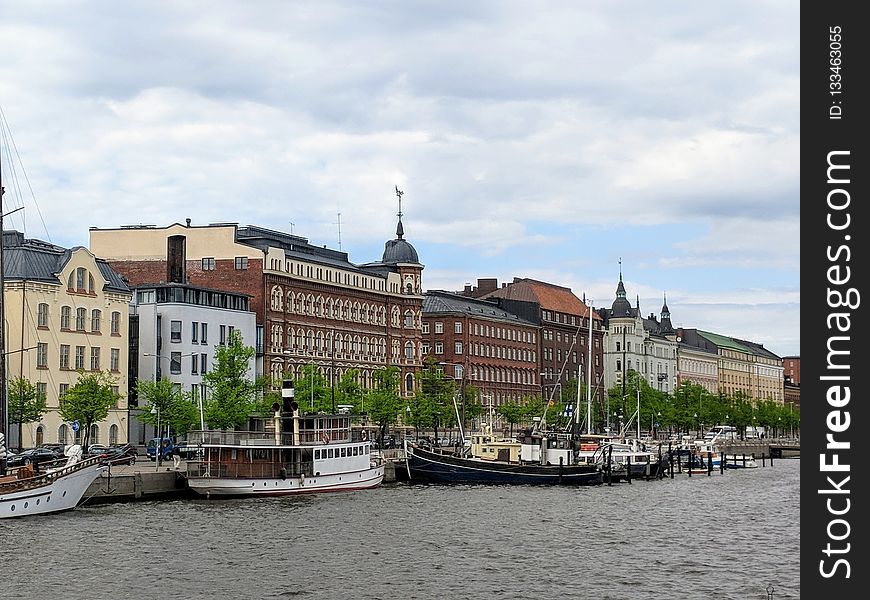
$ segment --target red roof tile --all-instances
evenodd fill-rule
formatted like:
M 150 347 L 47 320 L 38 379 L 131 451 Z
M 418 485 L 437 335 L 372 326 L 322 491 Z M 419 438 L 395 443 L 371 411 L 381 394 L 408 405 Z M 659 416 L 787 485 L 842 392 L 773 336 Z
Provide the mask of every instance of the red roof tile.
M 522 279 L 515 278 L 513 282 L 483 297 L 496 297 L 514 300 L 540 303 L 542 309 L 579 316 L 587 316 L 589 309 L 587 305 L 573 294 L 570 288 L 526 278 Z M 593 319 L 601 320 L 601 317 L 593 311 Z

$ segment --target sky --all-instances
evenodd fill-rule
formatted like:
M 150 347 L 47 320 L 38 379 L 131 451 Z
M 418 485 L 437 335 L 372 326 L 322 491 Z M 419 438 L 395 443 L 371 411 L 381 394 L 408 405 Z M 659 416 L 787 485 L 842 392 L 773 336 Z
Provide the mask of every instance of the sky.
M 565 286 L 597 307 L 612 305 L 621 267 L 628 298 L 646 315 L 660 312 L 665 293 L 673 324 L 759 342 L 779 356 L 799 355 L 799 3 L 788 1 L 729 2 L 341 1 L 23 2 L 0 0 L 0 107 L 4 123 L 4 210 L 25 209 L 6 217 L 6 226 L 63 246 L 88 246 L 88 228 L 144 224 L 238 222 L 294 233 L 316 244 L 346 251 L 354 264 L 380 260 L 385 241 L 396 237 L 397 187 L 403 191 L 403 230 L 424 264 L 424 289 L 459 290 L 481 278 L 529 277 Z

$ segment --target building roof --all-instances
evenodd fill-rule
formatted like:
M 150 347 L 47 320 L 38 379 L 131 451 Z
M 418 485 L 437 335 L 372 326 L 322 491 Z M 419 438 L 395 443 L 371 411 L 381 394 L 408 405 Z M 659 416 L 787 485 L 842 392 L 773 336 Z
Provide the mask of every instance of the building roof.
M 498 306 L 491 302 L 471 298 L 452 292 L 437 290 L 431 290 L 424 293 L 423 304 L 423 314 L 455 314 L 473 318 L 500 321 L 517 325 L 536 327 L 536 323 L 527 320 Z
M 13 231 L 3 231 L 4 252 L 3 269 L 3 280 L 18 280 L 41 281 L 48 283 L 63 284 L 58 275 L 64 268 L 73 252 L 79 249 L 88 250 L 79 246 L 68 249 L 39 240 L 25 239 L 21 232 Z M 119 292 L 130 292 L 130 288 L 120 274 L 109 266 L 105 260 L 95 257 L 96 265 L 106 282 L 104 289 Z
M 581 300 L 575 296 L 569 288 L 528 278 L 514 278 L 513 282 L 485 295 L 484 298 L 502 298 L 530 302 L 537 302 L 542 309 L 584 317 L 589 314 L 589 307 Z M 592 310 L 593 319 L 601 320 L 600 316 Z

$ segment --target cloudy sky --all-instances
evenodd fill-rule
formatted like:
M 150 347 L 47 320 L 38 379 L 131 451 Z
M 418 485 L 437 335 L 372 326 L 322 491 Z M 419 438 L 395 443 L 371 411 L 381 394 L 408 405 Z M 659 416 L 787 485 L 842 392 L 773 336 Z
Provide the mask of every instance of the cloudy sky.
M 347 252 L 354 263 L 379 260 L 386 240 L 395 236 L 396 186 L 403 190 L 404 230 L 422 258 L 425 288 L 457 290 L 481 277 L 531 277 L 563 285 L 601 306 L 614 302 L 620 259 L 628 295 L 646 313 L 659 312 L 665 292 L 674 323 L 757 341 L 779 355 L 799 354 L 799 4 L 792 1 L 698 2 L 324 1 L 25 2 L 0 0 L 0 107 L 12 136 L 5 135 L 3 169 L 6 211 L 24 205 L 6 224 L 63 246 L 88 245 L 88 228 L 140 224 L 239 222 L 287 231 Z M 13 139 L 19 160 L 12 171 L 5 154 Z

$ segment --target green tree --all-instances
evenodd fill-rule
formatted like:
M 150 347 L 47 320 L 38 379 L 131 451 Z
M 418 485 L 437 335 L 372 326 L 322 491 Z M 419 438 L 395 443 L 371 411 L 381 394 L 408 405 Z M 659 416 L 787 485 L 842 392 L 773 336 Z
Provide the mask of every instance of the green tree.
M 429 357 L 425 361 L 424 366 L 420 373 L 420 387 L 415 395 L 411 406 L 412 420 L 417 428 L 432 429 L 437 440 L 439 428 L 455 421 L 454 413 L 453 398 L 455 391 L 455 380 L 444 376 L 443 372 L 438 368 L 433 358 Z
M 295 399 L 303 413 L 333 413 L 332 387 L 314 363 L 301 366 L 299 373 L 299 377 L 294 381 Z
M 176 435 L 186 435 L 189 430 L 200 428 L 200 416 L 197 403 L 193 401 L 191 394 L 184 391 L 165 376 L 157 381 L 139 380 L 136 384 L 138 396 L 159 411 L 161 429 L 167 428 Z M 158 413 L 152 414 L 149 409 L 137 415 L 137 419 L 145 423 L 157 426 Z
M 255 348 L 244 345 L 242 337 L 238 330 L 234 330 L 229 336 L 226 345 L 216 347 L 216 353 L 211 370 L 203 375 L 202 379 L 208 386 L 210 394 L 203 407 L 207 424 L 217 429 L 230 429 L 246 423 L 252 414 L 260 408 L 259 393 L 266 388 L 269 383 L 268 378 L 251 379 L 248 375 L 250 368 L 250 361 L 255 355 Z
M 404 406 L 399 396 L 400 374 L 399 367 L 390 366 L 383 369 L 376 369 L 372 375 L 374 387 L 366 395 L 366 405 L 371 421 L 378 425 L 380 441 L 383 445 L 383 439 L 390 424 L 395 423 Z
M 24 423 L 39 422 L 46 410 L 46 400 L 45 395 L 39 392 L 36 387 L 26 378 L 19 376 L 9 382 L 7 391 L 8 405 L 8 414 L 9 424 L 14 423 L 18 425 L 18 446 L 22 446 L 22 427 Z
M 476 387 L 472 385 L 466 385 L 463 391 L 464 411 L 466 422 L 473 422 L 479 418 L 483 413 L 484 409 L 481 399 L 480 390 Z M 465 427 L 465 422 L 462 426 Z
M 510 402 L 497 406 L 496 411 L 510 426 L 510 436 L 513 437 L 513 432 L 514 426 L 522 421 L 525 415 L 524 406 L 518 403 Z
M 365 394 L 362 387 L 359 383 L 359 369 L 349 369 L 342 374 L 335 387 L 335 399 L 336 405 L 350 405 L 354 407 L 354 411 L 362 415 L 366 410 Z
M 83 442 L 84 449 L 89 446 L 91 425 L 107 418 L 109 409 L 119 401 L 120 396 L 114 389 L 117 383 L 109 372 L 94 372 L 86 373 L 82 370 L 78 370 L 79 377 L 76 383 L 67 390 L 59 399 L 59 413 L 63 420 L 68 422 L 77 421 L 84 426 L 85 432 Z

